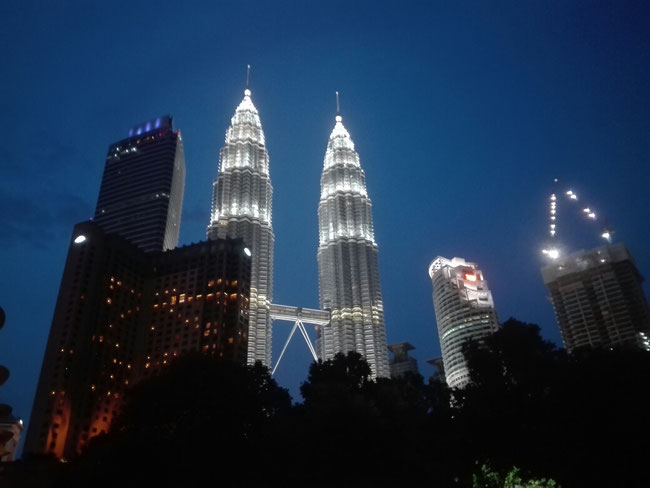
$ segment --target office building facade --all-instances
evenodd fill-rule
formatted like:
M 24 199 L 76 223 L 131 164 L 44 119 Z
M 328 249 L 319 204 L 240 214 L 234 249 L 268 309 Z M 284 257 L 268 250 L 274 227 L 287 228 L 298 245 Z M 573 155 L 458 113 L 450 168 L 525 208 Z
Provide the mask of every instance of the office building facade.
M 549 292 L 566 349 L 570 352 L 579 347 L 638 347 L 650 351 L 650 314 L 647 301 L 642 288 L 642 278 L 629 252 L 622 243 L 600 247 L 587 251 L 581 251 L 559 258 L 541 270 L 544 282 Z
M 320 307 L 331 312 L 331 324 L 318 327 L 316 347 L 320 358 L 328 360 L 338 353 L 358 352 L 369 362 L 373 377 L 390 377 L 378 261 L 378 248 L 375 241 L 370 200 L 366 189 L 365 176 L 360 164 L 360 159 L 350 135 L 342 123 L 342 117 L 337 114 L 334 128 L 328 140 L 321 180 L 321 194 L 318 208 L 319 232 L 318 262 Z
M 229 238 L 241 238 L 250 249 L 252 253 L 248 339 L 248 364 L 260 361 L 266 366 L 271 366 L 271 345 L 272 335 L 270 310 L 273 294 L 273 259 L 274 237 L 271 218 L 272 208 L 272 189 L 269 173 L 269 157 L 258 112 L 251 99 L 251 91 L 246 89 L 242 101 L 237 108 L 226 133 L 225 144 L 220 152 L 218 177 L 213 184 L 213 197 L 210 222 L 207 229 L 208 239 Z
M 429 275 L 432 281 L 434 307 L 442 354 L 445 377 L 448 385 L 453 388 L 463 388 L 470 380 L 470 373 L 462 351 L 464 346 L 470 340 L 479 341 L 498 330 L 498 320 L 492 296 L 482 272 L 475 263 L 470 263 L 461 258 L 448 259 L 438 256 L 429 266 Z
M 238 361 L 245 361 L 248 318 L 248 297 L 250 273 L 250 253 L 241 240 L 220 240 L 203 242 L 165 252 L 147 252 L 116 234 L 106 234 L 95 222 L 85 222 L 75 226 L 60 288 L 26 439 L 25 452 L 51 453 L 60 458 L 70 458 L 79 452 L 91 438 L 109 430 L 112 421 L 119 412 L 125 391 L 142 379 L 163 368 L 185 352 L 196 351 Z
M 185 179 L 185 165 L 182 139 L 180 131 L 174 130 L 171 117 L 166 115 L 130 129 L 129 137 L 109 146 L 94 219 L 106 232 L 119 234 L 147 252 L 174 249 L 178 244 Z

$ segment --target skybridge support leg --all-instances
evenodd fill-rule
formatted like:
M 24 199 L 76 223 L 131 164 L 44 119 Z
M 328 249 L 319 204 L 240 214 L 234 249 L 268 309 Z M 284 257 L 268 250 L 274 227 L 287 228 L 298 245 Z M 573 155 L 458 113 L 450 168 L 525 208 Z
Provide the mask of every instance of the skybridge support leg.
M 281 360 L 285 352 L 288 345 L 292 338 L 295 331 L 298 326 L 298 321 L 296 321 L 284 345 L 280 355 L 276 364 L 271 373 L 273 376 L 275 372 L 280 363 Z

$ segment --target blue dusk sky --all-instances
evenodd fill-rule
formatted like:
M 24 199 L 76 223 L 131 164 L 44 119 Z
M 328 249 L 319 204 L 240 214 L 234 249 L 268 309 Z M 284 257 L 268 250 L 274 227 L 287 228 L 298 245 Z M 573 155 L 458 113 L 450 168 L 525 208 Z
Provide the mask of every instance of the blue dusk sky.
M 121 2 L 8 0 L 0 5 L 0 37 L 3 54 L 0 99 L 0 299 L 8 319 L 0 335 L 0 362 L 11 369 L 11 378 L 0 390 L 0 402 L 11 403 L 17 416 L 29 417 L 73 225 L 93 216 L 108 145 L 127 136 L 130 126 L 169 113 L 183 134 L 187 173 L 180 244 L 204 240 L 219 152 L 234 110 L 243 96 L 246 64 L 252 64 L 251 88 L 266 136 L 272 180 L 276 303 L 318 308 L 317 251 L 317 208 L 323 158 L 336 113 L 334 91 L 340 91 L 343 120 L 359 152 L 373 206 L 388 343 L 410 341 L 425 378 L 433 372 L 426 360 L 440 355 L 427 267 L 435 256 L 460 257 L 479 264 L 491 288 L 498 314 L 539 324 L 546 339 L 562 343 L 539 271 L 547 233 L 547 201 L 554 177 L 582 198 L 576 205 L 561 202 L 558 235 L 566 251 L 601 245 L 599 226 L 579 216 L 582 203 L 592 206 L 617 230 L 613 241 L 627 244 L 642 274 L 650 275 L 650 2 L 640 1 L 551 1 L 473 2 L 351 1 Z M 305 379 L 311 356 L 297 335 L 275 376 L 298 400 L 298 385 Z M 292 324 L 278 323 L 274 329 L 274 356 L 278 354 Z

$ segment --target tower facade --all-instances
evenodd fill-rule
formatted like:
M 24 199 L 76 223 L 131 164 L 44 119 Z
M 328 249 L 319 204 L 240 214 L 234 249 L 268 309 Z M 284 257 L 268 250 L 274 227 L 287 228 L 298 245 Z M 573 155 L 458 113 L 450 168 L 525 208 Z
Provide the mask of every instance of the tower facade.
M 272 299 L 273 281 L 273 255 L 274 237 L 271 220 L 272 200 L 272 189 L 269 173 L 269 158 L 258 112 L 251 99 L 251 92 L 246 88 L 243 100 L 238 106 L 226 132 L 225 143 L 220 152 L 218 177 L 214 182 L 211 219 L 206 233 L 209 239 L 230 237 L 243 239 L 252 252 L 248 342 L 248 363 L 252 364 L 258 360 L 268 367 L 271 363 L 271 344 L 272 334 L 269 310 Z
M 545 284 L 549 291 L 565 346 L 569 352 L 578 347 L 609 347 L 632 346 L 650 350 L 650 311 L 641 285 L 642 279 L 629 252 L 622 243 L 600 247 L 587 251 L 582 251 L 557 259 L 550 265 L 542 269 L 542 276 Z
M 462 388 L 470 381 L 469 370 L 462 351 L 464 344 L 469 340 L 480 340 L 498 330 L 498 320 L 491 293 L 481 271 L 475 263 L 470 263 L 461 258 L 448 259 L 438 256 L 430 265 L 429 272 L 433 287 L 433 300 L 447 384 L 453 388 Z
M 319 244 L 317 256 L 318 260 L 320 307 L 331 312 L 331 324 L 317 328 L 317 348 L 319 356 L 324 360 L 331 359 L 336 353 L 359 352 L 368 361 L 374 377 L 390 377 L 378 263 L 378 249 L 374 236 L 371 203 L 366 190 L 365 177 L 352 139 L 342 123 L 342 117 L 337 114 L 334 128 L 330 136 L 326 151 L 321 179 L 321 193 L 318 210 L 319 224 Z
M 161 251 L 175 248 L 178 243 L 185 179 L 185 163 L 181 133 L 173 129 L 171 116 L 163 116 L 130 129 L 128 138 L 110 145 L 108 152 L 94 219 L 106 232 L 118 234 L 132 242 L 145 251 Z

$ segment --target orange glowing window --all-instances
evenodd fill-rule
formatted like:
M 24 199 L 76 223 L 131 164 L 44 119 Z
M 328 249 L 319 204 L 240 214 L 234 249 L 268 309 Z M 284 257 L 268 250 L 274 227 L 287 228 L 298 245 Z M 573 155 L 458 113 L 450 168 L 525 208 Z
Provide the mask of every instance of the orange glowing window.
M 179 297 L 179 303 L 184 303 L 186 299 L 186 295 L 184 294 L 180 294 Z
M 173 305 L 175 305 L 177 301 L 177 297 L 176 296 L 172 296 L 170 300 L 170 304 Z
M 469 281 L 477 281 L 477 278 L 475 274 L 471 274 L 467 273 L 469 274 L 465 274 L 465 279 Z
M 212 281 L 209 281 L 207 286 L 210 287 L 214 286 L 215 283 L 214 280 L 210 280 Z

